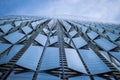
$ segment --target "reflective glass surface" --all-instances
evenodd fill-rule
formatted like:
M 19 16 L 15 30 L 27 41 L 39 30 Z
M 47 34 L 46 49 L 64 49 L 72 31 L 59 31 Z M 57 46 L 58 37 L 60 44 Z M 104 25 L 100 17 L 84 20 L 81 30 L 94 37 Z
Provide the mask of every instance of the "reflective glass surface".
M 94 77 L 94 80 L 106 80 L 106 79 L 99 77 Z
M 12 27 L 13 29 L 13 26 L 9 24 L 8 25 L 0 26 L 0 28 L 4 33 L 8 32 Z
M 0 64 L 2 64 L 7 63 L 16 53 L 17 55 L 17 52 L 24 46 L 22 45 L 14 45 L 10 50 L 10 52 L 3 56 L 0 60 Z
M 72 25 L 70 25 L 65 21 L 61 20 L 64 26 L 68 33 L 69 29 L 70 31 L 71 26 Z
M 81 60 L 77 52 L 75 51 L 77 50 L 71 49 L 67 49 L 66 47 L 65 51 L 68 65 L 68 67 L 78 71 L 80 72 L 87 73 Z
M 118 39 L 119 36 L 116 35 L 112 33 L 108 32 L 106 34 L 111 40 L 116 41 L 114 40 Z
M 12 45 L 10 44 L 4 44 L 0 43 L 0 54 L 4 51 Z
M 24 34 L 19 33 L 19 31 L 17 31 L 15 32 L 10 34 L 4 37 L 5 39 L 14 44 L 15 43 L 20 40 L 20 39 L 24 37 Z
M 60 80 L 60 78 L 46 73 L 39 73 L 36 80 Z
M 22 30 L 27 34 L 31 32 L 32 30 L 30 27 L 26 26 L 27 27 L 23 27 Z
M 40 43 L 40 44 L 45 45 L 47 38 L 45 35 L 39 34 L 35 40 Z
M 72 37 L 76 35 L 77 33 L 75 30 L 68 33 L 72 36 L 70 37 Z
M 15 74 L 15 72 L 14 70 L 6 80 L 17 80 L 15 79 L 20 80 L 32 80 L 33 74 L 35 73 L 31 72 L 27 72 L 23 73 Z
M 79 76 L 75 77 L 69 78 L 69 80 L 91 80 L 89 76 Z
M 17 64 L 18 65 L 19 65 L 26 68 L 34 70 L 36 70 L 38 62 L 41 56 L 43 49 L 43 47 L 37 46 L 33 46 L 31 45 L 27 50 L 18 61 Z
M 110 61 L 110 57 L 107 52 L 103 51 L 99 51 L 106 59 Z
M 80 27 L 82 28 L 82 32 L 85 33 L 87 31 L 87 27 L 83 26 L 84 27 Z
M 92 31 L 86 34 L 90 37 L 89 38 L 93 40 L 94 39 L 98 36 L 98 34 Z
M 52 44 L 58 41 L 58 37 L 57 36 L 53 36 L 51 37 L 50 38 L 50 44 Z
M 51 47 L 47 47 L 45 52 L 44 55 L 41 66 L 40 70 L 45 70 L 59 67 L 59 49 L 57 48 Z
M 110 52 L 111 55 L 115 58 L 120 61 L 120 52 Z
M 110 70 L 102 60 L 90 49 L 91 50 L 79 50 L 80 54 L 82 57 L 88 68 L 92 74 L 98 74 L 106 72 L 109 72 Z
M 15 25 L 18 26 L 23 22 L 21 21 L 15 21 Z
M 87 42 L 81 37 L 76 37 L 78 38 L 73 38 L 73 41 L 76 47 L 79 48 L 83 47 L 83 46 L 87 45 Z
M 114 49 L 116 47 L 118 47 L 116 45 L 107 40 L 103 38 L 98 39 L 94 40 L 96 44 L 102 48 L 103 49 L 107 51 Z

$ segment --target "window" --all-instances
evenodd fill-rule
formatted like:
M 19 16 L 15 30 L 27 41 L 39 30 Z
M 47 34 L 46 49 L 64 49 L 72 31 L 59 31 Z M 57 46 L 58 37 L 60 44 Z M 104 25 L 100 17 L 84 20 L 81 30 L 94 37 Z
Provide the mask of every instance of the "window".
M 8 62 L 16 53 L 17 55 L 17 52 L 24 46 L 22 45 L 14 45 L 10 50 L 10 52 L 3 56 L 0 60 L 0 64 L 4 64 Z
M 24 34 L 19 33 L 19 31 L 17 31 L 15 32 L 10 34 L 4 37 L 5 39 L 14 44 L 15 43 L 20 40 L 20 39 L 24 37 Z
M 11 44 L 6 44 L 0 43 L 0 54 L 11 46 Z
M 18 59 L 17 65 L 19 65 L 26 68 L 34 70 L 36 70 L 38 62 L 41 57 L 42 51 L 43 51 L 43 47 L 37 46 L 33 46 L 31 45 L 22 56 L 19 60 Z
M 76 37 L 78 38 L 73 38 L 73 41 L 76 47 L 79 48 L 83 47 L 83 46 L 87 45 L 87 42 L 81 37 Z
M 91 50 L 84 50 L 80 49 L 79 52 L 87 66 L 91 73 L 92 74 L 98 74 L 106 72 L 109 72 L 110 70 L 102 60 L 90 49 Z
M 35 40 L 44 46 L 47 40 L 47 37 L 45 35 L 39 34 Z
M 68 67 L 75 70 L 83 73 L 87 73 L 81 60 L 77 52 L 75 51 L 77 50 L 71 49 L 67 49 L 66 47 L 65 52 L 66 56 L 68 65 Z
M 107 40 L 103 38 L 98 39 L 94 40 L 96 44 L 102 48 L 103 49 L 107 51 L 109 51 L 117 47 L 116 45 Z
M 59 80 L 61 79 L 57 77 L 49 74 L 43 73 L 39 73 L 36 80 Z
M 51 69 L 59 67 L 59 48 L 47 47 L 44 54 L 41 66 L 40 70 L 44 70 Z
M 13 26 L 9 24 L 2 26 L 0 26 L 0 29 L 5 33 L 7 33 L 12 27 L 13 29 Z

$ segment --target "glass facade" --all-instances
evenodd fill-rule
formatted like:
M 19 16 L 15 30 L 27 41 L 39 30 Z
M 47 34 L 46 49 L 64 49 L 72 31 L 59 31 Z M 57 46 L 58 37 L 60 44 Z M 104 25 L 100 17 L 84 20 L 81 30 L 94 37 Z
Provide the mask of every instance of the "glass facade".
M 4 17 L 0 18 L 0 80 L 120 80 L 120 26 L 119 24 L 97 23 L 99 22 L 77 21 L 68 20 L 56 19 L 42 18 L 38 17 L 20 16 L 6 16 L 8 17 Z

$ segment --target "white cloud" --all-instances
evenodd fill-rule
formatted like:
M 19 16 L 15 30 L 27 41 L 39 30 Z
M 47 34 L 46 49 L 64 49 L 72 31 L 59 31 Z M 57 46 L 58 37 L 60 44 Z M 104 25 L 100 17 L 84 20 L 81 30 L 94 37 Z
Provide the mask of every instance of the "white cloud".
M 33 7 L 31 6 L 33 5 L 27 6 L 24 8 L 19 9 L 21 10 L 16 11 L 16 14 L 37 15 L 43 15 L 57 17 L 55 16 L 60 17 L 69 17 L 71 16 L 75 18 L 82 18 L 86 19 L 85 18 L 89 20 L 99 21 L 103 21 L 107 22 L 107 21 L 120 22 L 120 18 L 119 21 L 117 21 L 118 19 L 116 21 L 117 16 L 120 15 L 120 0 L 51 0 L 51 2 L 47 3 L 47 1 L 45 5 L 41 7 L 42 6 L 37 5 Z M 41 2 L 40 4 L 42 4 Z

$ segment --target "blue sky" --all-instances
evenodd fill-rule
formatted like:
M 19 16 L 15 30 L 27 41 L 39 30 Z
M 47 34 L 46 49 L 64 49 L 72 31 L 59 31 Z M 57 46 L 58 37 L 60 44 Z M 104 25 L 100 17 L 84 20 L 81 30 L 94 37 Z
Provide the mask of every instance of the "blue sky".
M 2 0 L 0 3 L 0 15 L 24 15 L 39 16 L 43 16 L 65 18 L 70 18 L 88 20 L 96 21 L 109 22 L 115 22 L 120 23 L 120 0 Z

